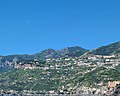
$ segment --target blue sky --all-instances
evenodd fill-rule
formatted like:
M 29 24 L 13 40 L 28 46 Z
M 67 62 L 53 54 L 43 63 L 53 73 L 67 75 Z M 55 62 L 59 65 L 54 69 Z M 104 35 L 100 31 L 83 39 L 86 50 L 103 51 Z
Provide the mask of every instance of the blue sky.
M 15 54 L 23 54 L 27 53 L 31 54 L 34 53 L 39 52 L 42 50 L 49 48 L 59 49 L 70 46 L 80 46 L 84 48 L 91 49 L 95 48 L 115 42 L 120 41 L 120 0 L 1 0 L 0 3 L 0 54 L 2 55 Z

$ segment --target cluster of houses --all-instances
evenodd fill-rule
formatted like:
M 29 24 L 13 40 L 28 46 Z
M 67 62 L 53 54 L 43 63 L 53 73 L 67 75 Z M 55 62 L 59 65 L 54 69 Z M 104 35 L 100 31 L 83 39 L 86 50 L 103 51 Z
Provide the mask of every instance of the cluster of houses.
M 114 55 L 107 56 L 97 55 L 89 55 L 85 56 L 78 57 L 72 58 L 73 57 L 64 58 L 50 59 L 46 59 L 45 65 L 48 65 L 43 67 L 37 65 L 41 65 L 40 64 L 39 60 L 35 59 L 36 60 L 20 61 L 18 63 L 18 59 L 16 58 L 14 58 L 12 62 L 6 61 L 6 65 L 7 64 L 14 67 L 16 69 L 29 69 L 44 68 L 46 70 L 50 68 L 53 69 L 51 68 L 55 69 L 59 69 L 62 66 L 67 66 L 73 64 L 80 66 L 90 66 L 95 67 L 92 70 L 86 71 L 86 73 L 92 71 L 98 67 L 103 66 L 109 69 L 110 68 L 115 68 L 119 63 L 120 65 L 120 56 Z M 79 92 L 85 94 L 110 94 L 115 91 L 117 85 L 120 84 L 120 81 L 109 81 L 107 85 L 103 85 L 103 83 L 102 82 L 98 84 L 100 87 L 101 85 L 101 87 L 97 89 L 98 88 L 92 88 L 81 86 L 81 87 L 77 93 L 79 94 Z M 54 93 L 54 91 L 52 90 L 48 93 Z M 74 67 L 71 67 L 71 69 L 74 69 Z M 61 93 L 63 91 L 62 89 Z
M 74 57 L 76 58 L 69 57 L 65 58 L 63 57 L 55 59 L 54 58 L 52 59 L 46 59 L 46 64 L 51 64 L 49 63 L 53 64 L 51 63 L 57 64 L 54 66 L 58 65 L 58 66 L 62 64 L 66 65 L 71 64 L 76 64 L 80 66 L 95 66 L 93 67 L 97 66 L 101 66 L 106 65 L 107 68 L 113 68 L 119 64 L 120 63 L 120 59 L 119 59 L 120 57 L 115 55 L 106 56 L 98 55 L 86 55 L 88 56 Z M 26 69 L 34 69 L 38 67 L 40 66 L 35 66 L 40 64 L 39 60 L 35 59 L 36 60 L 29 60 L 26 62 L 22 61 L 18 62 L 18 59 L 15 57 L 12 62 L 8 61 L 5 61 L 5 64 L 13 67 L 17 69 L 21 69 L 19 68 Z M 0 64 L 1 66 L 3 65 L 1 64 Z
M 120 85 L 120 81 L 110 81 L 105 85 L 104 86 L 101 82 L 100 86 L 102 87 L 97 88 L 91 87 L 87 87 L 83 86 L 79 87 L 78 91 L 76 91 L 76 94 L 94 94 L 100 96 L 111 96 L 111 93 L 112 95 L 115 91 L 117 86 Z M 116 96 L 116 95 L 115 94 L 115 96 Z
M 116 55 L 109 55 L 111 56 L 107 55 L 109 56 L 95 55 L 86 55 L 88 56 L 84 56 L 72 58 L 73 57 L 64 58 L 50 59 L 46 59 L 46 63 L 54 63 L 59 64 L 57 63 L 67 65 L 68 64 L 72 64 L 70 63 L 75 64 L 76 64 L 80 66 L 95 66 L 93 67 L 97 66 L 100 67 L 98 66 L 103 66 L 104 64 L 106 68 L 113 68 L 119 64 L 120 63 L 120 59 L 118 58 L 120 58 L 118 54 L 118 56 Z

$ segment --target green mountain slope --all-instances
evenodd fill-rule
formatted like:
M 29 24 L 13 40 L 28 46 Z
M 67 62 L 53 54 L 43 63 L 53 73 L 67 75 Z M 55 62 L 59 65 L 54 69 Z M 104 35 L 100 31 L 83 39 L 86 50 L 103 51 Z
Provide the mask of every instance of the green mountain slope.
M 74 46 L 76 47 L 68 47 L 59 51 L 58 50 L 59 54 L 61 54 L 63 56 L 73 57 L 77 57 L 80 56 L 88 51 L 87 49 L 82 48 L 78 46 Z
M 105 46 L 103 46 L 94 50 L 90 51 L 88 54 L 102 55 L 108 55 L 113 54 L 120 53 L 120 42 L 118 42 Z
M 103 82 L 103 84 L 107 84 L 109 80 L 110 81 L 119 81 L 120 79 L 120 65 L 117 66 L 113 69 L 108 69 L 103 66 L 104 67 L 99 67 L 92 71 L 88 73 L 86 73 L 83 77 L 83 81 L 80 81 L 84 84 L 86 84 L 86 86 L 92 86 L 90 85 L 97 87 L 97 84 Z
M 66 65 L 66 67 L 63 63 L 63 65 L 59 66 L 59 68 L 50 68 L 45 70 L 44 68 L 42 69 L 25 70 L 21 69 L 18 70 L 14 69 L 6 73 L 1 74 L 0 77 L 0 90 L 9 90 L 9 89 L 18 91 L 19 92 L 23 92 L 25 90 L 38 92 L 36 93 L 47 93 L 52 90 L 55 90 L 55 92 L 59 92 L 62 89 L 66 90 L 66 89 L 70 92 L 72 92 L 72 89 L 69 88 L 74 88 L 79 83 L 79 79 L 82 78 L 83 74 L 80 72 L 86 72 L 84 71 L 89 70 L 92 68 L 82 67 L 81 67 L 77 65 L 71 64 L 73 65 Z M 55 64 L 51 65 L 54 66 L 54 65 Z M 45 66 L 47 66 L 46 64 Z
M 10 90 L 8 89 L 19 91 L 17 92 L 22 92 L 25 90 L 30 91 L 34 91 L 38 93 L 47 93 L 52 90 L 56 91 L 54 92 L 58 92 L 62 89 L 63 90 L 67 90 L 68 92 L 72 92 L 78 88 L 82 85 L 90 87 L 90 86 L 97 87 L 97 84 L 101 82 L 103 82 L 103 84 L 107 84 L 109 80 L 110 81 L 119 81 L 120 79 L 120 65 L 119 65 L 113 69 L 108 69 L 104 67 L 99 67 L 94 70 L 87 73 L 84 73 L 87 71 L 93 69 L 92 67 L 82 66 L 78 66 L 73 64 L 73 65 L 64 66 L 60 66 L 59 69 L 53 69 L 55 68 L 47 69 L 43 69 L 25 70 L 21 69 L 17 70 L 14 69 L 6 73 L 1 74 L 0 77 L 0 90 Z

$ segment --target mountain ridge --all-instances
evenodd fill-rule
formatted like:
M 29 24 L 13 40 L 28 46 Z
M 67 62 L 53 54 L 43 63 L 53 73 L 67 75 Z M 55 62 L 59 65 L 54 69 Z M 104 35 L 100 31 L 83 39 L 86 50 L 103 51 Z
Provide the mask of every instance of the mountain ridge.
M 22 54 L 17 54 L 4 56 L 0 56 L 2 59 L 0 60 L 6 61 L 4 60 L 8 60 L 10 61 L 14 59 L 16 56 L 18 59 L 31 60 L 36 59 L 40 60 L 44 60 L 52 58 L 53 58 L 57 59 L 55 58 L 66 57 L 77 57 L 87 55 L 93 54 L 96 55 L 106 55 L 119 54 L 120 52 L 120 41 L 118 42 L 117 42 L 103 46 L 100 47 L 92 50 L 88 50 L 78 46 L 68 47 L 58 50 L 52 49 L 53 48 L 46 49 L 42 51 L 31 55 L 27 54 L 24 54 L 20 55 Z
M 16 54 L 4 56 L 1 56 L 1 57 L 3 61 L 7 60 L 12 61 L 15 57 L 19 59 L 28 60 L 32 60 L 36 59 L 41 60 L 45 60 L 49 58 L 57 58 L 69 56 L 70 57 L 74 57 L 70 54 L 74 54 L 75 58 L 76 56 L 80 56 L 86 52 L 90 50 L 88 50 L 78 46 L 74 46 L 72 47 L 67 47 L 60 50 L 55 50 L 51 48 L 47 49 L 44 50 L 38 53 L 32 54 L 33 55 L 25 54 Z

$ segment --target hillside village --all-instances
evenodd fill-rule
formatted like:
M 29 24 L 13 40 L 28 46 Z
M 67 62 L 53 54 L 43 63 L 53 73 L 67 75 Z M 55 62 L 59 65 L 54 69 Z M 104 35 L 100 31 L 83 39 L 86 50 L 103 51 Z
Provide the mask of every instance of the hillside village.
M 109 96 L 113 94 L 118 94 L 120 89 L 120 75 L 119 77 L 120 71 L 120 53 L 114 54 L 115 52 L 113 44 L 112 43 L 112 47 L 109 45 L 104 47 L 106 49 L 111 48 L 113 49 L 109 55 L 107 50 L 106 55 L 101 54 L 91 54 L 91 50 L 90 52 L 88 51 L 81 55 L 80 56 L 76 55 L 78 51 L 75 52 L 74 56 L 69 53 L 70 51 L 67 50 L 67 54 L 62 55 L 58 56 L 58 54 L 53 58 L 49 58 L 53 55 L 48 55 L 52 53 L 49 52 L 52 52 L 55 56 L 56 52 L 52 50 L 48 50 L 41 53 L 47 56 L 45 57 L 51 56 L 50 57 L 42 60 L 35 58 L 33 60 L 29 60 L 19 59 L 19 58 L 15 56 L 12 60 L 5 60 L 3 61 L 1 57 L 0 66 L 3 67 L 9 67 L 13 69 L 8 72 L 6 72 L 0 75 L 0 92 L 3 93 L 13 93 L 36 94 L 92 94 Z M 99 51 L 102 48 L 98 48 Z M 71 52 L 73 54 L 75 50 Z M 94 50 L 92 50 L 96 52 L 98 51 Z M 117 52 L 119 51 L 116 48 Z M 116 44 L 119 45 L 119 43 Z M 103 46 L 102 49 L 103 50 Z
M 72 70 L 78 70 L 74 68 L 78 67 L 77 66 L 82 68 L 86 67 L 87 68 L 83 70 L 85 71 L 80 71 L 76 74 L 80 74 L 84 75 L 88 73 L 92 72 L 98 68 L 103 66 L 108 70 L 113 69 L 120 64 L 120 55 L 110 55 L 106 56 L 98 55 L 90 55 L 88 56 L 82 56 L 73 58 L 71 57 L 67 58 L 63 57 L 64 58 L 50 59 L 46 59 L 46 61 L 45 62 L 41 62 L 38 60 L 37 59 L 33 60 L 20 60 L 20 61 L 16 58 L 14 58 L 12 62 L 8 61 L 5 62 L 7 66 L 13 67 L 14 68 L 18 70 L 22 69 L 25 70 L 33 70 L 37 69 L 44 70 L 56 70 L 59 74 L 59 72 L 61 69 L 66 70 L 66 73 L 69 69 Z M 116 87 L 118 83 L 119 85 L 120 83 L 120 81 L 111 81 L 110 78 L 105 78 L 109 81 L 105 84 L 102 82 L 97 83 L 93 84 L 98 86 L 98 88 L 94 87 L 90 87 L 82 85 L 84 86 L 80 86 L 82 87 L 75 86 L 79 88 L 72 88 L 72 87 L 69 89 L 66 90 L 68 90 L 67 94 L 68 93 L 72 90 L 74 94 L 105 94 L 112 94 L 112 91 L 113 93 Z M 59 91 L 61 92 L 59 93 L 66 93 L 66 92 L 63 91 L 67 88 L 66 87 L 66 86 L 62 86 Z M 50 90 L 49 93 L 54 94 L 56 93 L 56 90 Z M 45 74 L 48 75 L 50 75 L 50 73 Z M 73 90 L 76 90 L 75 93 L 74 92 Z M 70 78 L 74 78 L 74 75 L 73 77 Z M 68 75 L 70 74 L 68 73 L 67 73 Z M 55 79 L 53 78 L 52 78 L 53 80 Z M 68 86 L 69 88 L 70 86 L 70 85 Z M 63 76 L 62 78 L 64 78 Z M 45 79 L 44 77 L 43 79 Z M 67 69 L 64 69 L 65 68 Z
M 95 55 L 90 55 L 88 56 L 82 56 L 73 58 L 71 57 L 66 58 L 68 57 L 66 57 L 54 59 L 46 59 L 46 61 L 43 61 L 43 62 L 36 59 L 32 60 L 19 60 L 16 58 L 14 58 L 12 62 L 8 61 L 6 61 L 3 63 L 1 63 L 1 67 L 3 65 L 7 65 L 16 69 L 33 69 L 42 68 L 42 65 L 43 67 L 44 68 L 48 68 L 44 66 L 45 65 L 51 65 L 49 68 L 51 68 L 57 66 L 58 68 L 61 64 L 65 66 L 66 65 L 75 64 L 81 66 L 90 66 L 97 67 L 104 66 L 106 68 L 113 68 L 119 64 L 120 62 L 120 55 L 109 55 L 111 56 L 107 55 L 109 56 Z M 52 66 L 51 64 L 51 63 L 54 64 L 56 65 L 54 66 Z

